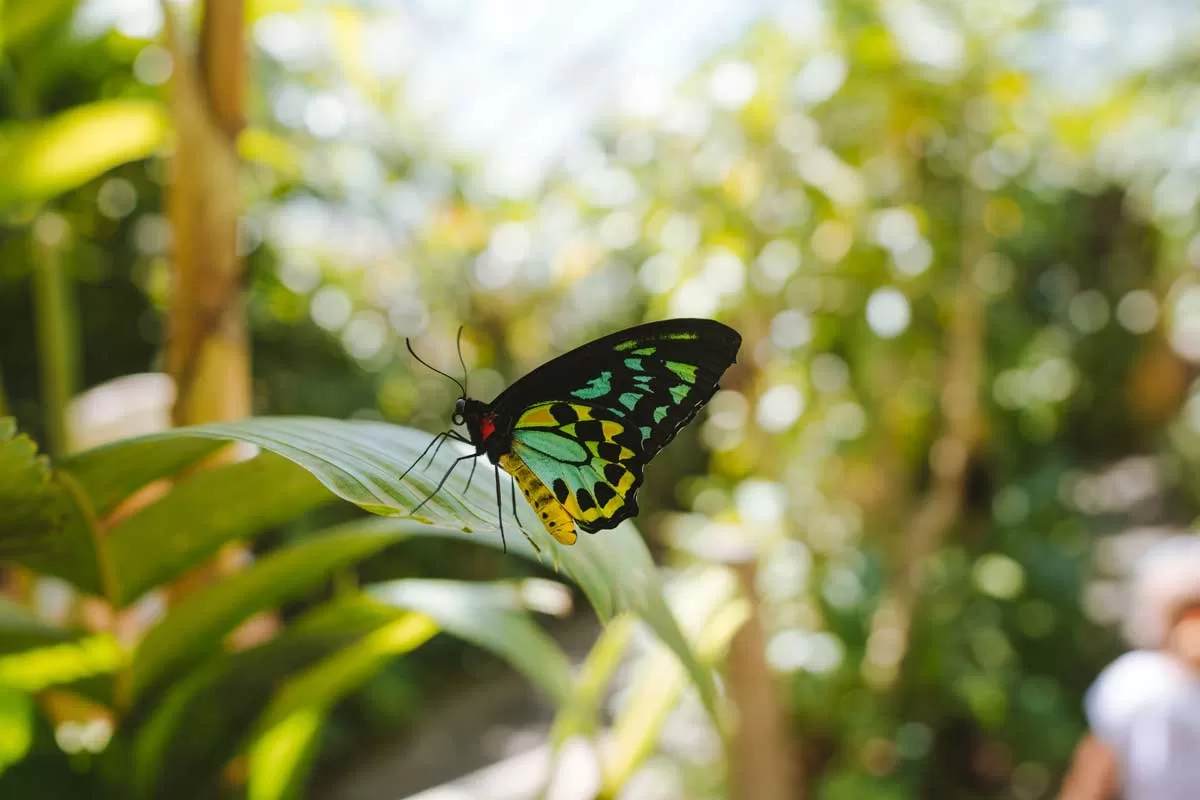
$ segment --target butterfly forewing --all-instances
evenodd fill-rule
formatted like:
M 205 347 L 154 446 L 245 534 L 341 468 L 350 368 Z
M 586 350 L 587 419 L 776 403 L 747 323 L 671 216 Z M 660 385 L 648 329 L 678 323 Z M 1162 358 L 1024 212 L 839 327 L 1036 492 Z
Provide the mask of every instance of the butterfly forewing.
M 499 417 L 512 420 L 511 437 L 513 452 L 530 467 L 583 529 L 593 531 L 610 528 L 637 513 L 636 492 L 642 481 L 644 465 L 656 455 L 715 393 L 720 376 L 735 359 L 741 337 L 730 328 L 710 320 L 674 320 L 635 327 L 590 343 L 546 364 L 513 385 L 491 404 Z

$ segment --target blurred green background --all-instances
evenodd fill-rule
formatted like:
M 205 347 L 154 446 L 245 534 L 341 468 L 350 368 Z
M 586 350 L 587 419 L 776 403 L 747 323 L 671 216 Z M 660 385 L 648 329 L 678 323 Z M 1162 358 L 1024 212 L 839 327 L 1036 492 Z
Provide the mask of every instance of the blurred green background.
M 709 406 L 649 470 L 637 523 L 669 582 L 739 552 L 761 636 L 729 652 L 749 665 L 716 664 L 736 698 L 739 681 L 777 680 L 781 727 L 765 723 L 795 780 L 789 795 L 836 800 L 1051 797 L 1083 727 L 1081 693 L 1122 646 L 1116 633 L 1129 561 L 1160 534 L 1190 526 L 1200 504 L 1200 387 L 1192 383 L 1200 356 L 1200 11 L 1179 3 L 1126 1 L 710 0 L 700 3 L 248 0 L 213 41 L 245 51 L 239 181 L 232 196 L 252 375 L 247 412 L 382 420 L 434 432 L 444 427 L 458 390 L 410 360 L 403 340 L 452 373 L 460 324 L 472 395 L 487 400 L 521 374 L 562 351 L 629 324 L 675 316 L 715 316 L 743 333 L 743 351 Z M 164 371 L 175 288 L 172 164 L 188 119 L 172 101 L 180 57 L 202 39 L 204 5 L 116 0 L 6 0 L 0 18 L 0 409 L 54 457 L 98 443 L 122 410 L 168 421 L 162 386 L 147 384 L 92 418 L 75 396 L 125 375 Z M 418 742 L 445 697 L 505 678 L 509 668 L 461 642 L 440 640 L 384 667 L 330 708 L 304 796 L 335 796 L 372 767 L 360 754 Z M 13 797 L 121 795 L 107 754 L 113 718 L 20 691 L 0 699 L 0 794 Z M 677 737 L 657 728 L 628 781 L 604 790 L 628 798 L 739 796 L 736 755 L 689 734 L 709 724 L 684 710 Z M 554 573 L 470 545 L 433 539 L 380 551 L 282 607 L 289 620 L 327 601 L 340 582 L 411 576 L 487 580 Z M 109 631 L 56 582 L 15 568 L 7 586 L 14 610 Z M 341 505 L 270 523 L 252 545 L 258 557 L 356 513 Z M 235 762 L 206 792 L 233 797 L 248 792 Z M 110 720 L 92 741 L 62 731 L 82 719 Z M 167 38 L 164 11 L 178 16 L 182 51 Z

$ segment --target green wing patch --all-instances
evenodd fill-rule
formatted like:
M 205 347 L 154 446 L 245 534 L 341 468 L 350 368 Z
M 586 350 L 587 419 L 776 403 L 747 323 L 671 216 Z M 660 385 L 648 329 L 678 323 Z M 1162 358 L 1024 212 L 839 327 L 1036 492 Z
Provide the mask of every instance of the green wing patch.
M 735 359 L 740 340 L 735 331 L 707 320 L 679 320 L 641 326 L 585 346 L 531 373 L 528 385 L 515 385 L 509 395 L 514 403 L 508 411 L 516 419 L 511 428 L 511 448 L 584 530 L 593 531 L 612 527 L 637 513 L 636 493 L 642 482 L 644 465 L 666 446 L 715 392 L 721 375 Z M 495 402 L 504 407 L 506 397 Z
M 556 499 L 586 531 L 615 526 L 613 521 L 636 515 L 636 502 L 629 494 L 641 480 L 641 462 L 630 432 L 621 420 L 606 418 L 606 409 L 575 404 L 547 403 L 532 407 L 522 415 L 513 431 L 513 451 L 554 494 Z

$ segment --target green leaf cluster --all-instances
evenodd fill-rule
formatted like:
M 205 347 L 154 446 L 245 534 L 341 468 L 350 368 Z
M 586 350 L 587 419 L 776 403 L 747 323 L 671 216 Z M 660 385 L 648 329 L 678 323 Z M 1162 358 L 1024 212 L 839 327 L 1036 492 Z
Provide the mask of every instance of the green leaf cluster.
M 132 648 L 108 634 L 43 623 L 17 606 L 0 606 L 0 684 L 10 698 L 57 690 L 92 704 L 116 721 L 112 740 L 95 745 L 95 778 L 109 790 L 130 797 L 194 797 L 220 788 L 231 765 L 244 757 L 247 792 L 261 798 L 299 796 L 319 747 L 326 718 L 336 705 L 391 662 L 443 632 L 501 656 L 561 706 L 576 694 L 571 664 L 557 643 L 531 619 L 519 582 L 484 583 L 420 579 L 387 580 L 338 592 L 328 602 L 316 603 L 267 642 L 245 649 L 228 649 L 229 635 L 252 616 L 314 595 L 337 573 L 413 537 L 448 537 L 500 548 L 492 483 L 453 476 L 449 489 L 429 503 L 429 519 L 407 517 L 450 458 L 446 452 L 412 480 L 396 480 L 428 444 L 429 435 L 387 424 L 304 418 L 256 418 L 233 423 L 186 428 L 108 445 L 67 458 L 52 471 L 24 437 L 13 437 L 10 423 L 0 458 L 0 483 L 13 501 L 0 523 L 6 541 L 34 530 L 52 549 L 12 549 L 6 557 L 124 609 L 205 562 L 226 543 L 245 540 L 340 498 L 378 514 L 307 535 L 174 601 Z M 505 527 L 514 553 L 555 568 L 580 587 L 603 619 L 631 613 L 651 627 L 714 712 L 717 707 L 709 662 L 698 661 L 664 598 L 651 557 L 632 525 L 566 549 L 554 542 L 525 507 L 517 518 L 506 511 Z M 232 441 L 257 446 L 252 457 L 201 468 Z M 20 768 L 0 774 L 0 785 L 20 785 Z M 524 526 L 545 553 L 540 557 L 518 532 Z M 11 713 L 28 722 L 23 701 L 13 700 Z M 0 764 L 18 760 L 0 747 Z

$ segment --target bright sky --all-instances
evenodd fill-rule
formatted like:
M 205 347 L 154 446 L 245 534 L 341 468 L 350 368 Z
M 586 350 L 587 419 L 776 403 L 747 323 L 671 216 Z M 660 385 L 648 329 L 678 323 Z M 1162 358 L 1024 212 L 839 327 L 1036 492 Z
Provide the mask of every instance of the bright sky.
M 536 182 L 543 168 L 572 141 L 582 135 L 596 119 L 614 111 L 631 113 L 652 112 L 673 85 L 688 75 L 701 61 L 736 39 L 776 2 L 761 0 L 610 0 L 603 2 L 562 2 L 558 0 L 514 0 L 510 2 L 476 3 L 469 0 L 418 0 L 411 18 L 422 30 L 407 76 L 413 110 L 444 132 L 451 147 L 488 155 L 491 182 L 516 190 Z
M 379 0 L 361 3 L 376 16 L 365 36 L 363 62 L 380 74 L 403 76 L 409 109 L 449 151 L 483 158 L 489 187 L 507 194 L 533 189 L 546 167 L 600 118 L 615 113 L 652 114 L 672 86 L 724 46 L 734 43 L 754 22 L 769 15 L 794 34 L 803 35 L 821 26 L 823 0 L 452 0 Z M 1036 69 L 1059 75 L 1077 96 L 1103 84 L 1112 69 L 1149 64 L 1200 31 L 1195 6 L 1179 0 L 1065 0 L 1046 34 L 1013 56 Z M 303 63 L 332 50 L 329 18 L 319 13 L 260 20 L 253 33 L 259 44 L 277 56 L 289 53 Z M 113 25 L 129 36 L 152 38 L 162 26 L 158 0 L 86 0 L 78 27 L 93 32 Z M 918 53 L 953 55 L 954 34 L 939 29 L 936 16 L 917 0 L 880 0 L 891 20 L 900 20 Z M 998 0 L 965 0 L 992 14 Z M 1013 6 L 1033 5 L 1035 0 L 1003 0 Z

